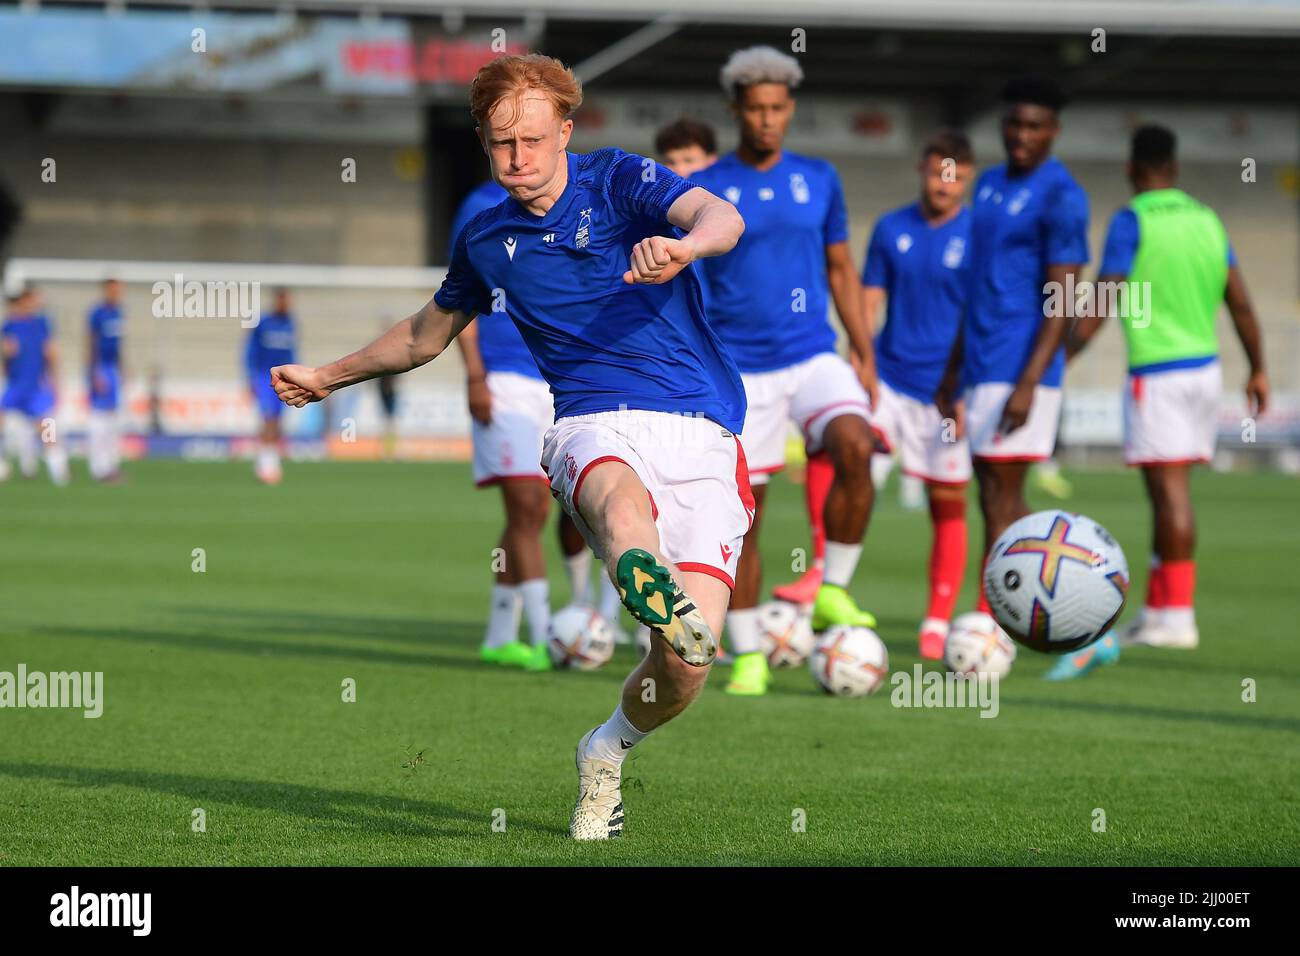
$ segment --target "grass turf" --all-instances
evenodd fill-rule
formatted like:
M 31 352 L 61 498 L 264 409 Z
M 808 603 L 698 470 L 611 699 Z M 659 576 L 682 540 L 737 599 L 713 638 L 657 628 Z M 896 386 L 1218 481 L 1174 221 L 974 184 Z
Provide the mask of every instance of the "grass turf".
M 1120 664 L 1063 686 L 1039 680 L 1050 661 L 1023 649 L 993 720 L 972 711 L 892 708 L 888 686 L 866 701 L 825 698 L 804 669 L 780 672 L 766 699 L 729 699 L 716 673 L 696 706 L 641 745 L 625 767 L 626 838 L 603 846 L 574 844 L 565 829 L 576 787 L 571 748 L 582 733 L 609 714 L 633 656 L 626 648 L 601 672 L 532 675 L 476 662 L 500 512 L 496 492 L 471 490 L 466 465 L 290 464 L 281 487 L 256 486 L 246 465 L 152 461 L 132 465 L 126 486 L 11 481 L 0 487 L 0 669 L 104 671 L 106 705 L 98 720 L 67 710 L 0 710 L 0 865 L 443 864 L 1294 864 L 1300 861 L 1300 668 L 1294 657 L 1299 522 L 1294 481 L 1271 475 L 1198 475 L 1194 482 L 1200 517 L 1199 651 L 1127 650 Z M 878 613 L 894 672 L 913 668 L 916 622 L 924 608 L 928 518 L 899 509 L 892 488 L 881 498 L 853 590 Z M 1135 474 L 1078 473 L 1071 507 L 1098 518 L 1120 538 L 1135 572 L 1134 603 L 1143 595 L 1149 519 Z M 769 584 L 789 579 L 789 552 L 807 541 L 800 489 L 775 481 L 763 541 Z M 555 605 L 568 594 L 549 532 Z M 1243 678 L 1257 682 L 1257 702 L 1242 702 Z M 356 680 L 356 703 L 341 701 L 344 678 Z M 206 572 L 192 571 L 194 548 L 205 549 Z M 206 833 L 192 831 L 194 809 L 206 812 Z M 969 573 L 960 608 L 972 606 L 974 583 Z M 1094 832 L 1094 809 L 1105 811 L 1105 832 Z

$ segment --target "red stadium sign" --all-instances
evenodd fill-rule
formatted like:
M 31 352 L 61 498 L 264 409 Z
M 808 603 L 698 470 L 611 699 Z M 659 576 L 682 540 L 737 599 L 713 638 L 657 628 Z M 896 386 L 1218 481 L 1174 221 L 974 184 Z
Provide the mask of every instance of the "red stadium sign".
M 529 48 L 523 43 L 508 43 L 499 51 L 490 44 L 471 41 L 430 38 L 421 44 L 400 40 L 349 40 L 343 44 L 340 51 L 346 75 L 351 78 L 370 79 L 408 80 L 424 84 L 453 84 L 468 85 L 479 68 L 498 56 L 506 54 L 524 54 Z

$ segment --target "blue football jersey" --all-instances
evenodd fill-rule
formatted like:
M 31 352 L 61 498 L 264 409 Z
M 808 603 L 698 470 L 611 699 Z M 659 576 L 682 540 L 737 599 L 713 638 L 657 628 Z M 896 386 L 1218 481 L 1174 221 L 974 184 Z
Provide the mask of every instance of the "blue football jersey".
M 727 255 L 700 261 L 708 293 L 708 318 L 743 372 L 760 372 L 783 368 L 835 347 L 836 335 L 828 320 L 829 287 L 826 265 L 826 246 L 848 241 L 849 231 L 842 187 L 834 166 L 823 160 L 785 152 L 770 170 L 758 171 L 731 153 L 692 175 L 691 182 L 733 203 L 745 220 L 746 228 L 736 247 Z
M 95 343 L 99 362 L 105 365 L 116 367 L 120 358 L 120 340 L 122 332 L 123 316 L 119 307 L 108 303 L 101 303 L 89 313 L 89 334 Z
M 694 187 L 665 167 L 619 149 L 609 148 L 586 154 L 567 153 L 568 184 L 548 213 L 536 217 L 513 198 L 477 215 L 461 231 L 445 281 L 434 297 L 440 308 L 487 315 L 503 311 L 514 321 L 554 396 L 556 418 L 626 408 L 700 415 L 738 434 L 745 417 L 745 399 L 737 368 L 705 318 L 694 264 L 661 286 L 624 283 L 632 247 L 645 237 L 674 234 L 666 216 L 673 202 Z
M 0 328 L 0 338 L 8 340 L 16 347 L 16 352 L 5 360 L 6 391 L 13 393 L 34 393 L 48 388 L 52 384 L 48 381 L 45 354 L 45 348 L 51 336 L 51 323 L 43 313 L 25 316 L 8 318 Z
M 1005 164 L 986 170 L 976 183 L 971 227 L 969 300 L 964 321 L 963 383 L 969 385 L 993 382 L 1016 383 L 1034 347 L 1043 318 L 1046 296 L 1047 266 L 1088 263 L 1088 197 L 1063 164 L 1052 156 L 1032 171 L 1013 176 Z M 1039 384 L 1058 387 L 1063 379 L 1064 348 L 1055 355 Z
M 294 323 L 290 314 L 284 313 L 263 314 L 257 325 L 251 329 L 248 337 L 245 363 L 250 379 L 259 385 L 274 366 L 295 363 L 296 345 Z
M 506 311 L 482 314 L 476 319 L 481 357 L 487 372 L 506 371 L 540 379 L 541 375 L 534 360 L 517 328 Z M 509 198 L 507 191 L 491 179 L 481 184 L 466 197 L 457 212 L 451 231 L 451 249 L 455 248 L 457 238 L 469 220 L 482 211 L 497 205 Z
M 878 374 L 892 389 L 920 401 L 931 402 L 946 369 L 960 325 L 965 304 L 967 256 L 971 218 L 970 210 L 963 208 L 949 222 L 931 228 L 917 202 L 883 215 L 874 229 L 865 258 L 862 276 L 864 286 L 884 288 L 887 295 L 887 318 L 875 341 Z

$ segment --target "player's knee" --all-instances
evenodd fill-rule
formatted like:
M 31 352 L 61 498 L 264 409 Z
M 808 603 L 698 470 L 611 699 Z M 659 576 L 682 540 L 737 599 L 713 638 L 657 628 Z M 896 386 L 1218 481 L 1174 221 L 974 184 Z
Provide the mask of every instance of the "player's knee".
M 641 537 L 653 521 L 647 508 L 639 504 L 632 495 L 609 495 L 601 506 L 601 524 L 607 537 L 614 541 L 624 541 Z
M 866 423 L 860 419 L 854 419 L 855 426 L 848 426 L 838 429 L 833 439 L 828 445 L 837 477 L 849 477 L 863 479 L 869 478 L 869 465 L 870 457 L 874 450 L 874 441 Z

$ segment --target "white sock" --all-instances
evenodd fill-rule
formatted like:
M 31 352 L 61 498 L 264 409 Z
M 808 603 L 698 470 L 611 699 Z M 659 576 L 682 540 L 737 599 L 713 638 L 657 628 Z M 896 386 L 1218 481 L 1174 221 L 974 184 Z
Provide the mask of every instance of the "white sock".
M 762 651 L 759 631 L 758 608 L 738 609 L 726 613 L 725 630 L 725 642 L 735 656 Z
M 1190 607 L 1164 607 L 1160 626 L 1176 631 L 1187 630 L 1196 628 L 1194 609 Z
M 35 478 L 39 464 L 38 445 L 35 428 L 40 426 L 28 419 L 17 432 L 16 452 L 21 473 L 25 478 Z
M 99 410 L 91 410 L 88 423 L 88 436 L 87 457 L 89 469 L 92 477 L 100 480 L 112 474 L 113 466 L 111 460 L 110 443 L 115 442 L 115 436 L 111 434 L 111 421 L 110 414 Z
M 611 762 L 619 766 L 630 749 L 648 736 L 650 732 L 641 732 L 634 727 L 625 716 L 620 702 L 609 719 L 597 729 L 588 742 L 585 752 L 585 756 Z
M 46 445 L 44 456 L 47 468 L 54 484 L 61 486 L 67 484 L 70 478 L 68 458 L 66 449 L 62 443 Z
M 259 446 L 256 461 L 256 467 L 258 471 L 271 470 L 280 470 L 280 458 L 277 445 L 273 443 L 264 443 Z
M 492 588 L 488 626 L 484 644 L 490 648 L 500 647 L 516 639 L 522 606 L 518 586 L 506 584 L 494 584 Z
M 824 568 L 824 583 L 847 588 L 854 574 L 862 549 L 862 544 L 849 544 L 827 540 L 825 545 Z
M 874 488 L 878 491 L 884 487 L 893 468 L 894 460 L 890 454 L 877 453 L 872 455 L 870 463 L 871 476 Z
M 622 604 L 617 588 L 606 574 L 602 573 L 601 578 L 602 584 L 599 611 L 603 618 L 613 623 L 618 623 L 620 616 L 620 611 Z
M 588 604 L 590 600 L 590 571 L 592 563 L 592 552 L 585 547 L 576 554 L 565 558 L 565 562 L 572 596 L 571 603 L 576 604 Z
M 106 476 L 111 476 L 117 473 L 120 469 L 121 454 L 119 420 L 116 412 L 111 412 L 106 415 L 104 462 Z
M 524 614 L 529 627 L 532 645 L 537 646 L 546 643 L 550 615 L 549 596 L 549 582 L 545 577 L 522 582 L 517 586 L 522 597 Z

